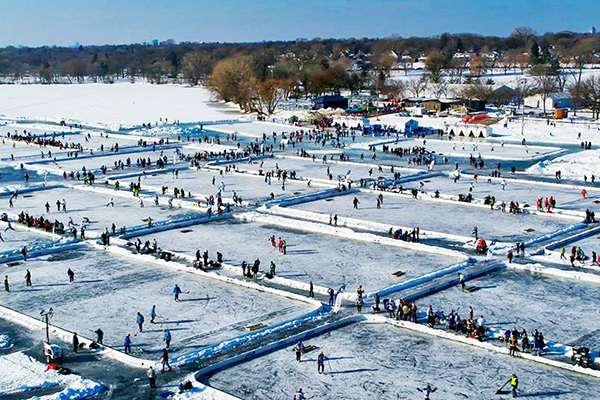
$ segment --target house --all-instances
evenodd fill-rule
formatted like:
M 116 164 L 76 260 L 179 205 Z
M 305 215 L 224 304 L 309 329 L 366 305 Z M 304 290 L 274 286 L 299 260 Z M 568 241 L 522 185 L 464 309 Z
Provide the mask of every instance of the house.
M 506 105 L 518 102 L 518 96 L 516 90 L 506 85 L 502 85 L 492 91 L 491 99 L 494 104 L 499 105 Z
M 340 95 L 326 95 L 315 98 L 312 102 L 313 106 L 313 110 L 322 109 L 332 108 L 332 109 L 336 108 L 347 109 L 348 107 L 348 99 Z
M 553 93 L 548 95 L 545 100 L 545 108 L 544 105 L 544 97 L 540 94 L 536 94 L 525 98 L 524 105 L 531 108 L 551 110 L 560 109 L 568 109 L 574 107 L 572 96 L 567 92 L 561 92 L 557 93 Z
M 471 111 L 485 111 L 485 101 L 461 99 L 444 99 L 422 98 L 408 98 L 403 101 L 406 108 L 407 107 L 422 107 L 426 109 L 428 113 L 434 114 L 449 110 L 462 110 L 465 108 Z

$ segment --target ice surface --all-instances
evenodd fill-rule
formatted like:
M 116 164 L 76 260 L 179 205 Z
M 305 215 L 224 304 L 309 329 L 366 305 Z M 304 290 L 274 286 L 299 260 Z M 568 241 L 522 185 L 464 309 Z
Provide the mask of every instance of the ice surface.
M 478 227 L 479 236 L 488 240 L 496 240 L 506 242 L 514 242 L 524 240 L 568 226 L 572 222 L 541 216 L 502 213 L 498 211 L 492 211 L 459 203 L 453 204 L 416 200 L 406 197 L 393 196 L 382 192 L 384 199 L 382 209 L 376 209 L 376 194 L 369 193 L 351 194 L 345 196 L 302 204 L 292 207 L 298 209 L 369 220 L 388 224 L 419 228 L 439 232 L 466 236 L 470 236 L 474 227 Z M 358 209 L 353 209 L 353 200 L 355 196 L 360 202 Z M 419 187 L 418 183 L 410 183 L 405 185 L 405 189 Z
M 397 283 L 447 266 L 462 260 L 430 253 L 426 253 L 377 244 L 341 238 L 336 236 L 318 234 L 255 223 L 237 223 L 228 221 L 203 224 L 192 228 L 192 232 L 185 233 L 175 230 L 153 234 L 142 237 L 142 241 L 156 239 L 159 246 L 194 256 L 197 249 L 202 253 L 205 249 L 209 249 L 213 259 L 215 251 L 222 251 L 225 262 L 240 267 L 243 260 L 251 264 L 258 258 L 261 262 L 261 270 L 268 272 L 271 260 L 275 263 L 278 276 L 296 280 L 306 283 L 312 280 L 315 285 L 337 288 L 345 284 L 354 291 L 360 284 L 368 291 L 382 289 Z M 287 254 L 283 255 L 267 240 L 273 235 L 287 241 Z M 399 278 L 391 275 L 399 270 L 406 274 Z
M 304 342 L 318 346 L 330 360 L 326 366 L 326 374 L 318 375 L 315 361 L 319 349 L 304 356 L 301 363 L 296 362 L 290 347 L 226 369 L 203 379 L 211 385 L 245 399 L 272 399 L 291 398 L 300 386 L 308 397 L 323 398 L 336 398 L 419 399 L 423 396 L 416 388 L 424 388 L 428 382 L 438 388 L 430 399 L 491 399 L 498 388 L 514 373 L 518 375 L 520 383 L 520 395 L 543 399 L 563 398 L 573 400 L 594 396 L 596 380 L 571 373 L 545 367 L 521 360 L 493 354 L 483 350 L 463 346 L 449 341 L 433 338 L 386 325 L 359 324 L 335 330 Z
M 93 331 L 100 328 L 105 332 L 104 343 L 122 350 L 122 341 L 126 333 L 131 333 L 135 356 L 157 360 L 163 347 L 161 328 L 169 328 L 174 339 L 169 354 L 174 355 L 188 353 L 205 345 L 244 334 L 246 326 L 260 323 L 271 324 L 283 321 L 307 311 L 306 305 L 283 298 L 218 282 L 190 273 L 186 274 L 135 260 L 118 258 L 102 251 L 88 251 L 76 250 L 54 255 L 32 259 L 7 271 L 13 285 L 10 293 L 1 293 L 3 304 L 31 316 L 37 316 L 40 310 L 52 307 L 54 311 L 52 323 L 90 338 L 94 337 Z M 144 332 L 138 333 L 136 322 L 136 312 L 142 313 L 146 321 Z M 173 302 L 172 289 L 177 283 L 183 291 L 180 302 Z M 153 305 L 157 306 L 157 324 L 150 324 L 149 311 Z M 30 269 L 32 276 L 33 287 L 26 287 L 24 281 L 25 269 Z M 69 284 L 67 273 L 68 267 L 75 272 L 75 283 Z

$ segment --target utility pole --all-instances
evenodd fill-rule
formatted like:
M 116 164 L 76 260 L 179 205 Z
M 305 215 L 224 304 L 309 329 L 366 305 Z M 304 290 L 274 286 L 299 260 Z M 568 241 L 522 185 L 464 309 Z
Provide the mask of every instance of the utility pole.
M 48 311 L 42 310 L 41 309 L 40 315 L 44 318 L 45 322 L 46 332 L 46 343 L 50 344 L 49 333 L 49 320 L 53 313 L 53 309 L 51 307 Z

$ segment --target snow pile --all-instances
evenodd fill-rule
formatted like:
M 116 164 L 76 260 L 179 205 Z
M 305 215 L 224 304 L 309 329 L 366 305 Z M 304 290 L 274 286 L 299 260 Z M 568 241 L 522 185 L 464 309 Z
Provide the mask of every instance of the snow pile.
M 218 391 L 207 386 L 200 387 L 195 387 L 192 389 L 181 393 L 177 393 L 169 397 L 169 399 L 174 400 L 216 400 L 237 399 L 237 398 L 222 392 Z
M 178 125 L 169 125 L 156 126 L 154 128 L 135 130 L 130 133 L 137 135 L 143 136 L 158 137 L 180 135 L 189 135 L 200 134 L 202 131 L 198 127 L 190 128 L 183 128 Z
M 0 350 L 7 349 L 11 347 L 12 347 L 12 341 L 11 341 L 9 336 L 5 335 L 0 335 Z
M 527 169 L 526 172 L 536 175 L 545 175 L 554 177 L 556 172 L 560 170 L 562 178 L 576 180 L 583 180 L 585 174 L 589 179 L 592 174 L 596 176 L 600 176 L 600 150 L 588 150 L 583 152 L 571 154 L 548 161 L 543 161 Z
M 0 370 L 3 372 L 0 375 L 0 396 L 5 395 L 24 392 L 30 390 L 59 386 L 65 388 L 60 392 L 50 395 L 39 397 L 39 399 L 48 400 L 70 400 L 81 399 L 99 394 L 105 389 L 103 385 L 76 375 L 62 375 L 55 371 L 46 371 L 46 366 L 21 352 L 18 352 L 0 357 Z

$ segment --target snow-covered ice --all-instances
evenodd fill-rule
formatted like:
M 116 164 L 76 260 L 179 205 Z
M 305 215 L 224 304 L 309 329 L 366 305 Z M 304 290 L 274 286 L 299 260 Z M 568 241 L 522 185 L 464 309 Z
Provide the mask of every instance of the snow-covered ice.
M 223 370 L 201 380 L 217 388 L 245 399 L 291 398 L 300 386 L 308 397 L 323 398 L 343 398 L 416 399 L 424 396 L 416 390 L 425 387 L 428 382 L 439 389 L 430 398 L 456 400 L 468 398 L 481 399 L 491 399 L 498 388 L 515 372 L 520 378 L 520 397 L 529 396 L 539 399 L 550 399 L 561 398 L 573 400 L 594 396 L 596 380 L 567 372 L 540 366 L 518 359 L 495 355 L 483 350 L 466 347 L 446 340 L 433 338 L 386 325 L 356 324 L 306 340 L 305 344 L 317 345 L 329 359 L 323 376 L 317 373 L 316 362 L 317 350 L 305 355 L 301 363 L 296 363 L 291 346 Z

